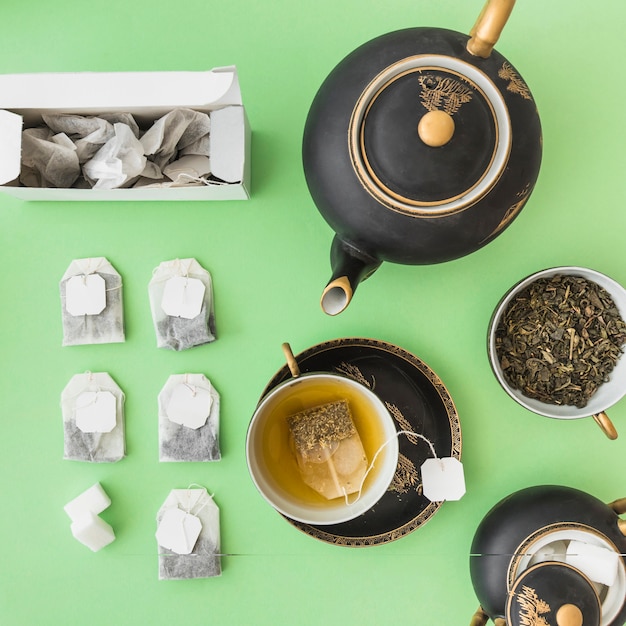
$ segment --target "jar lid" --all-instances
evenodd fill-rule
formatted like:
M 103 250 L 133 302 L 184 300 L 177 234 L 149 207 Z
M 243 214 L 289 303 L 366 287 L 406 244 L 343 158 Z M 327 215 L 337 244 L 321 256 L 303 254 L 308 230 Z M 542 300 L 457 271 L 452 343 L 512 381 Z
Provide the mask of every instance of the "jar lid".
M 589 579 L 578 570 L 564 563 L 550 562 L 542 562 L 523 572 L 516 580 L 509 594 L 506 610 L 507 623 L 511 626 L 601 626 L 601 605 L 598 595 Z
M 398 62 L 382 71 L 363 92 L 352 112 L 349 135 L 351 157 L 356 172 L 365 188 L 380 202 L 397 211 L 410 214 L 440 215 L 460 211 L 484 197 L 498 181 L 508 161 L 511 143 L 511 131 L 508 111 L 500 92 L 487 76 L 474 66 L 458 59 L 439 55 L 418 55 Z

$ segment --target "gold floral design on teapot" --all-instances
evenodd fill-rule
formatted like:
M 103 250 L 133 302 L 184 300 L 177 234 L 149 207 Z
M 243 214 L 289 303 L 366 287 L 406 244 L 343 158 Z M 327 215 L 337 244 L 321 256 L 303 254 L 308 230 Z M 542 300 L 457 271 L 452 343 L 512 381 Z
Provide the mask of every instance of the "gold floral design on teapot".
M 463 104 L 471 101 L 473 95 L 471 90 L 459 81 L 451 78 L 437 75 L 426 75 L 419 78 L 419 83 L 422 88 L 420 98 L 424 107 L 429 111 L 434 111 L 441 110 L 450 115 L 456 113 Z
M 507 90 L 513 93 L 518 93 L 523 99 L 532 100 L 529 88 L 524 81 L 508 62 L 504 62 L 501 68 L 498 72 L 498 76 L 504 80 L 509 82 Z

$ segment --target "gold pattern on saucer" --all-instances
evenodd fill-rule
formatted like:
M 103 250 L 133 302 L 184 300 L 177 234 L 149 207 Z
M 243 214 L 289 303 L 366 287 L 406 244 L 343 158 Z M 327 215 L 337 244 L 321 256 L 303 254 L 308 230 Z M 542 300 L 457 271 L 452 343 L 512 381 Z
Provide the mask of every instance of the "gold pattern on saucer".
M 419 83 L 422 88 L 420 98 L 424 107 L 429 111 L 442 111 L 451 116 L 458 111 L 463 104 L 471 101 L 472 97 L 472 91 L 460 81 L 449 77 L 445 77 L 437 75 L 425 75 L 419 77 Z
M 521 590 L 518 594 L 517 600 L 520 606 L 519 617 L 521 626 L 550 626 L 543 616 L 551 611 L 550 606 L 544 601 L 537 596 L 536 590 L 530 587 L 523 585 Z
M 397 468 L 391 483 L 387 490 L 401 494 L 405 494 L 414 489 L 421 496 L 423 492 L 423 486 L 420 480 L 418 471 L 414 463 L 401 452 L 398 457 L 398 463 Z
M 358 367 L 348 363 L 342 362 L 336 367 L 336 371 L 355 381 L 360 383 L 367 387 L 373 391 L 375 386 L 375 380 L 373 376 L 371 382 L 363 376 L 362 372 Z
M 532 100 L 530 90 L 524 81 L 508 62 L 505 62 L 498 72 L 498 76 L 504 80 L 510 82 L 507 86 L 507 90 L 513 93 L 518 94 L 523 98 L 528 100 Z

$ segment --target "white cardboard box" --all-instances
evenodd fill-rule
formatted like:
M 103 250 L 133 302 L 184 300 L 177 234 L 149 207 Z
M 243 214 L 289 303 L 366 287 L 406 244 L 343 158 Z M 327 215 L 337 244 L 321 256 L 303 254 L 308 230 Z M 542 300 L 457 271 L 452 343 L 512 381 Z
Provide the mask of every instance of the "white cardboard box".
M 236 67 L 230 66 L 204 71 L 173 72 L 55 73 L 0 75 L 0 190 L 26 200 L 214 200 L 245 199 L 249 197 L 250 171 L 250 129 L 242 102 Z M 133 114 L 140 125 L 150 123 L 177 107 L 211 113 L 210 157 L 213 175 L 229 183 L 225 184 L 161 188 L 82 189 L 32 188 L 19 185 L 22 128 L 34 127 L 40 122 L 42 113 L 65 113 L 88 115 L 110 112 L 127 112 Z

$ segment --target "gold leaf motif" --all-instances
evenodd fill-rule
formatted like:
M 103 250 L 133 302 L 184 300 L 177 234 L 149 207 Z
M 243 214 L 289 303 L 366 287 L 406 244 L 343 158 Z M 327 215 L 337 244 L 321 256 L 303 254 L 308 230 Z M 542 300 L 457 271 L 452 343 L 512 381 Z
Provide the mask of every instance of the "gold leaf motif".
M 357 366 L 345 362 L 341 362 L 335 369 L 339 372 L 343 374 L 347 377 L 352 379 L 362 384 L 372 390 L 374 389 L 375 385 L 375 380 L 373 376 L 371 381 L 365 378 L 361 371 Z
M 520 626 L 550 626 L 546 620 L 542 615 L 550 612 L 550 606 L 544 601 L 538 598 L 536 591 L 528 586 L 522 585 L 521 591 L 518 595 L 518 601 L 521 608 L 519 612 L 520 622 Z
M 451 78 L 434 75 L 419 76 L 419 82 L 422 89 L 420 96 L 423 105 L 428 111 L 442 110 L 452 116 L 464 103 L 471 101 L 473 92 L 459 81 Z
M 522 98 L 530 100 L 532 99 L 529 88 L 524 81 L 508 62 L 504 62 L 503 67 L 498 71 L 498 76 L 504 80 L 509 82 L 507 90 L 513 93 L 519 94 Z
M 422 486 L 419 479 L 419 475 L 415 464 L 407 457 L 400 453 L 398 457 L 398 466 L 388 490 L 394 492 L 403 494 L 408 492 L 412 489 L 416 489 L 420 496 L 422 492 Z
M 401 428 L 401 430 L 408 431 L 413 431 L 413 428 L 411 424 L 404 416 L 396 405 L 386 402 L 386 407 Z M 407 440 L 411 442 L 412 444 L 417 445 L 419 440 L 416 436 L 411 434 L 405 433 Z

